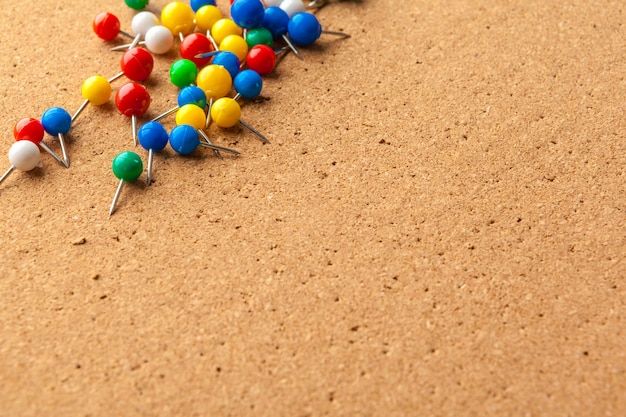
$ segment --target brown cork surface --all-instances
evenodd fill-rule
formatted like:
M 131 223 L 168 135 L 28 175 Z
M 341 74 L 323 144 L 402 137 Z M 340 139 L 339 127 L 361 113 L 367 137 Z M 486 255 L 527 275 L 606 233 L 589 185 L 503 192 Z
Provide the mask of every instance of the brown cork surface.
M 244 105 L 242 118 L 272 140 L 269 146 L 242 130 L 208 129 L 214 143 L 239 149 L 243 155 L 219 160 L 207 149 L 182 158 L 169 148 L 155 157 L 154 185 L 145 186 L 145 175 L 123 189 L 115 214 L 109 218 L 108 209 L 118 183 L 109 166 L 116 153 L 133 148 L 129 122 L 112 104 L 85 109 L 67 139 L 72 166 L 66 170 L 44 153 L 42 169 L 13 173 L 0 187 L 0 400 L 2 417 L 29 416 L 626 416 L 626 226 L 625 13 L 622 1 L 368 0 L 331 4 L 317 13 L 325 28 L 353 34 L 347 41 L 324 35 L 315 46 L 303 49 L 304 62 L 288 54 L 265 81 L 262 100 Z M 0 121 L 3 153 L 13 144 L 12 126 L 22 117 L 38 117 L 49 107 L 79 108 L 81 82 L 91 74 L 114 75 L 120 57 L 91 31 L 91 20 L 100 10 L 116 13 L 127 31 L 133 14 L 121 1 L 54 0 L 36 3 L 1 0 Z M 147 116 L 155 116 L 176 103 L 176 88 L 167 81 L 173 54 L 156 58 L 153 76 L 147 84 L 153 100 Z M 49 136 L 45 140 L 58 152 L 60 144 Z

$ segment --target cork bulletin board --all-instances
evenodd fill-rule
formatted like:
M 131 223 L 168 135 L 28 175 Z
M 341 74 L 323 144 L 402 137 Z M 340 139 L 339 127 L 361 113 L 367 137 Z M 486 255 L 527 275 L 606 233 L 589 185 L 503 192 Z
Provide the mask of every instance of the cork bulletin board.
M 623 2 L 592 0 L 452 0 L 365 0 L 334 2 L 315 13 L 325 28 L 352 34 L 348 40 L 325 36 L 302 51 L 304 61 L 287 54 L 266 79 L 260 99 L 242 105 L 242 117 L 271 140 L 267 145 L 242 129 L 207 129 L 214 143 L 242 152 L 221 160 L 203 148 L 184 158 L 168 148 L 155 156 L 153 185 L 145 185 L 145 176 L 124 186 L 114 214 L 108 212 L 118 181 L 111 171 L 111 159 L 121 151 L 147 152 L 132 144 L 130 120 L 119 113 L 112 101 L 85 109 L 65 138 L 72 166 L 66 170 L 44 152 L 40 169 L 13 172 L 0 186 L 0 416 L 589 416 L 626 416 L 626 124 L 624 108 L 626 93 L 625 14 Z M 119 72 L 120 54 L 108 50 L 122 39 L 106 43 L 95 36 L 90 23 L 101 10 L 116 14 L 127 31 L 134 13 L 118 0 L 21 2 L 1 0 L 0 117 L 3 153 L 14 143 L 12 128 L 21 117 L 39 118 L 46 109 L 57 105 L 73 112 L 81 105 L 81 82 L 93 74 L 111 76 Z M 156 57 L 153 73 L 145 84 L 153 100 L 142 122 L 175 105 L 177 89 L 167 78 L 177 51 Z M 44 140 L 58 152 L 59 141 L 48 135 Z M 226 0 L 217 4 L 226 13 Z

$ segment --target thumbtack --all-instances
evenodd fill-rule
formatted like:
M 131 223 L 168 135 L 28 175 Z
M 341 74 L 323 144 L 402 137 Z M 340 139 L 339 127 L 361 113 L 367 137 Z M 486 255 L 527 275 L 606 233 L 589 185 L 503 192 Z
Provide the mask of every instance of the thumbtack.
M 303 0 L 283 0 L 279 7 L 286 12 L 289 17 L 290 18 L 297 13 L 304 12 L 306 9 L 306 7 L 302 1 Z
M 9 169 L 0 178 L 0 184 L 16 169 L 23 171 L 30 171 L 39 165 L 40 159 L 40 154 L 39 147 L 34 143 L 28 140 L 20 140 L 14 143 L 13 143 L 8 152 L 8 158 L 11 165 Z
M 140 43 L 141 38 L 145 39 L 146 34 L 149 29 L 155 26 L 159 25 L 159 20 L 157 16 L 150 12 L 146 11 L 142 11 L 134 16 L 131 22 L 131 26 L 133 31 L 136 35 L 132 43 L 128 44 L 120 45 L 110 49 L 115 51 L 119 50 L 130 49 L 140 44 L 145 45 L 145 41 Z
M 270 31 L 275 39 L 281 38 L 286 42 L 289 47 L 299 59 L 303 59 L 302 55 L 289 39 L 286 35 L 288 31 L 289 14 L 279 7 L 271 6 L 264 9 L 264 17 L 260 25 Z
M 182 155 L 186 155 L 190 154 L 198 148 L 198 146 L 208 147 L 214 150 L 224 151 L 236 154 L 240 154 L 238 151 L 216 145 L 200 142 L 198 131 L 195 127 L 188 125 L 182 124 L 174 127 L 170 133 L 170 145 L 174 151 Z
M 13 133 L 16 141 L 29 141 L 39 146 L 47 152 L 62 165 L 67 168 L 68 167 L 65 161 L 63 160 L 43 142 L 44 132 L 44 128 L 39 120 L 32 118 L 24 118 L 19 120 L 14 127 Z
M 264 6 L 261 0 L 235 0 L 232 4 L 230 10 L 230 14 L 233 21 L 239 26 L 246 29 L 250 29 L 258 27 L 263 19 L 264 15 Z
M 180 90 L 177 97 L 177 101 L 178 105 L 171 109 L 152 119 L 152 121 L 157 121 L 177 111 L 181 107 L 187 104 L 194 104 L 204 109 L 207 104 L 207 100 L 206 95 L 202 89 L 194 85 L 190 85 Z
M 216 6 L 216 1 L 214 0 L 190 0 L 190 5 L 193 11 L 197 13 L 198 10 L 203 7 L 208 5 L 212 6 Z
M 216 100 L 210 110 L 211 118 L 217 126 L 225 128 L 233 127 L 238 124 L 254 134 L 265 143 L 270 144 L 269 140 L 262 134 L 240 119 L 241 113 L 241 109 L 239 103 L 233 99 L 228 97 L 223 97 Z
M 152 121 L 142 125 L 138 132 L 138 139 L 141 146 L 149 152 L 148 156 L 147 177 L 147 185 L 151 184 L 153 161 L 155 152 L 158 152 L 165 148 L 169 140 L 169 136 L 166 130 L 161 123 Z
M 239 60 L 244 61 L 248 52 L 248 44 L 242 36 L 232 34 L 225 36 L 219 44 L 219 50 L 221 51 L 230 52 L 236 55 Z
M 229 35 L 236 35 L 241 36 L 243 32 L 242 28 L 235 23 L 232 19 L 223 18 L 216 21 L 211 28 L 210 33 L 213 39 L 217 44 L 221 43 L 223 39 Z
M 237 154 L 238 152 L 228 148 L 216 147 L 213 145 L 208 136 L 203 130 L 205 126 L 205 116 L 204 109 L 194 104 L 188 104 L 181 107 L 176 114 L 176 125 L 186 125 L 194 127 L 199 135 L 203 138 L 207 145 L 213 149 L 216 156 L 223 160 L 223 157 L 219 150 L 227 150 L 228 152 Z M 200 145 L 205 146 L 201 141 Z
M 112 170 L 114 174 L 120 181 L 109 210 L 109 214 L 112 215 L 115 210 L 115 207 L 125 182 L 131 182 L 136 180 L 140 176 L 143 171 L 143 164 L 141 159 L 137 153 L 126 151 L 117 155 L 112 162 Z
M 116 16 L 108 12 L 100 12 L 94 19 L 92 23 L 92 28 L 98 37 L 104 40 L 109 41 L 115 39 L 120 34 L 130 38 L 130 39 L 134 39 L 135 37 L 127 32 L 120 30 L 120 21 Z
M 221 11 L 214 5 L 205 5 L 196 10 L 195 14 L 196 26 L 197 30 L 201 32 L 206 33 L 209 38 L 213 42 L 214 46 L 217 50 L 217 44 L 212 37 L 210 33 L 211 29 L 215 23 L 219 20 L 223 18 Z M 193 3 L 192 6 L 193 9 Z
M 233 100 L 237 100 L 241 97 L 248 99 L 252 99 L 258 96 L 262 92 L 263 82 L 261 76 L 255 70 L 247 69 L 238 73 L 233 81 L 233 85 L 237 93 Z
M 68 133 L 71 127 L 72 121 L 70 114 L 65 109 L 58 107 L 53 107 L 48 109 L 43 113 L 41 121 L 44 130 L 49 134 L 58 138 L 61 148 L 66 167 L 69 168 L 70 162 L 66 151 L 64 135 Z
M 175 1 L 167 4 L 161 11 L 161 19 L 162 25 L 168 28 L 174 36 L 179 36 L 180 40 L 183 41 L 185 35 L 192 33 L 195 27 L 195 14 L 192 8 L 187 4 Z
M 90 76 L 83 82 L 81 90 L 82 95 L 85 100 L 76 112 L 71 119 L 72 123 L 86 107 L 90 103 L 97 106 L 102 105 L 108 101 L 112 93 L 112 89 L 109 81 L 102 76 L 98 75 Z
M 271 48 L 269 46 L 260 44 L 253 47 L 249 50 L 246 61 L 249 68 L 262 75 L 268 74 L 272 72 L 276 64 L 276 52 Z
M 134 82 L 130 82 L 122 86 L 117 92 L 115 98 L 115 104 L 119 111 L 127 117 L 131 117 L 133 140 L 135 147 L 137 144 L 137 118 L 142 116 L 147 110 L 150 104 L 151 100 L 150 96 L 146 88 L 142 85 Z
M 288 32 L 289 36 L 294 43 L 300 46 L 307 46 L 315 42 L 319 38 L 321 34 L 327 34 L 347 38 L 351 35 L 341 32 L 322 30 L 322 27 L 318 20 L 313 14 L 306 12 L 300 12 L 291 17 L 288 23 Z
M 110 78 L 108 81 L 111 82 L 125 75 L 128 78 L 133 81 L 145 81 L 150 75 L 154 66 L 154 60 L 151 54 L 146 49 L 134 47 L 124 53 L 120 61 L 121 72 Z
M 199 58 L 198 56 L 215 51 L 212 41 L 205 35 L 201 33 L 192 33 L 184 38 L 184 39 L 180 44 L 180 54 L 182 58 L 187 59 L 195 63 L 198 68 L 201 68 L 207 65 L 211 61 L 209 56 Z
M 272 47 L 273 43 L 273 37 L 271 33 L 268 29 L 261 27 L 255 27 L 257 28 L 249 29 L 246 33 L 245 39 L 247 43 L 249 48 L 251 48 L 257 45 L 262 44 Z
M 169 70 L 170 80 L 173 84 L 180 88 L 186 87 L 195 83 L 198 76 L 198 71 L 197 67 L 195 63 L 187 59 L 180 59 L 172 63 Z

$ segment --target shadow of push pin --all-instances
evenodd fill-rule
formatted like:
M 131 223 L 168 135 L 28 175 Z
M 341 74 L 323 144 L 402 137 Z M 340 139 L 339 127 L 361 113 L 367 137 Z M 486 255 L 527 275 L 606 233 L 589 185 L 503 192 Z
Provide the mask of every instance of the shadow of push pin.
M 148 151 L 147 178 L 147 185 L 151 184 L 153 161 L 155 152 L 158 152 L 165 148 L 169 140 L 169 136 L 166 130 L 161 123 L 153 121 L 143 124 L 138 131 L 138 139 L 141 146 Z
M 81 89 L 82 96 L 85 100 L 72 117 L 71 120 L 73 123 L 86 107 L 89 104 L 100 106 L 106 103 L 109 99 L 112 93 L 112 88 L 109 81 L 101 75 L 95 75 L 87 78 L 83 83 Z
M 42 148 L 63 166 L 67 168 L 68 166 L 67 162 L 62 159 L 43 142 L 44 132 L 44 128 L 39 120 L 32 118 L 24 118 L 19 120 L 14 127 L 14 137 L 16 141 L 29 141 Z
M 9 169 L 0 178 L 0 184 L 16 169 L 23 171 L 30 171 L 39 165 L 41 155 L 38 146 L 34 143 L 28 140 L 21 140 L 14 143 L 10 148 L 8 154 L 8 158 L 11 165 Z
M 117 155 L 112 162 L 112 170 L 114 174 L 120 181 L 112 202 L 109 213 L 111 215 L 114 213 L 116 204 L 118 200 L 124 184 L 126 182 L 131 182 L 137 180 L 143 171 L 143 164 L 141 159 L 137 153 L 126 151 Z
M 58 138 L 61 148 L 66 167 L 69 168 L 70 164 L 69 158 L 67 154 L 64 135 L 68 133 L 71 127 L 72 122 L 70 114 L 65 109 L 58 107 L 52 107 L 45 111 L 42 116 L 42 126 L 47 133 Z
M 218 127 L 229 128 L 238 124 L 255 135 L 266 144 L 271 143 L 264 135 L 241 120 L 241 108 L 238 102 L 231 98 L 227 97 L 223 97 L 216 100 L 211 108 L 210 112 L 211 118 Z
M 131 118 L 132 127 L 133 143 L 137 146 L 137 118 L 143 116 L 147 110 L 151 102 L 151 98 L 146 88 L 142 85 L 134 82 L 130 82 L 122 86 L 117 92 L 115 98 L 115 102 L 116 106 L 121 113 L 127 117 Z

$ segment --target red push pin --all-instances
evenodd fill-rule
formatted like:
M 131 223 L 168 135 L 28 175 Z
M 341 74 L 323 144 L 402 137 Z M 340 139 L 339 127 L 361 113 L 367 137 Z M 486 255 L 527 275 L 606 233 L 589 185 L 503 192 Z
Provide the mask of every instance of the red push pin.
M 120 29 L 120 21 L 116 16 L 108 12 L 101 12 L 93 19 L 92 26 L 93 30 L 99 38 L 108 41 L 115 39 L 120 34 L 128 37 L 134 40 L 136 37 Z
M 142 85 L 134 82 L 130 82 L 122 86 L 117 92 L 115 98 L 115 104 L 119 111 L 126 116 L 131 118 L 133 139 L 135 146 L 137 145 L 137 118 L 143 116 L 149 107 L 151 100 L 151 98 L 146 88 Z
M 135 47 L 125 52 L 122 57 L 120 62 L 121 72 L 107 80 L 111 82 L 121 77 L 125 76 L 133 81 L 145 81 L 150 75 L 154 66 L 154 60 L 150 52 L 142 48 Z
M 41 147 L 63 166 L 68 168 L 66 162 L 53 151 L 43 142 L 44 132 L 44 128 L 39 120 L 32 118 L 23 118 L 17 122 L 14 128 L 14 137 L 16 141 L 27 140 Z
M 196 57 L 199 55 L 216 51 L 216 49 L 210 39 L 205 35 L 201 33 L 192 33 L 184 38 L 180 45 L 180 53 L 182 58 L 187 59 L 195 63 L 199 70 L 204 67 L 211 61 L 211 57 L 200 58 Z
M 259 44 L 251 48 L 248 52 L 246 63 L 249 68 L 261 75 L 265 75 L 272 72 L 276 64 L 276 58 L 277 52 L 268 46 L 263 44 Z

